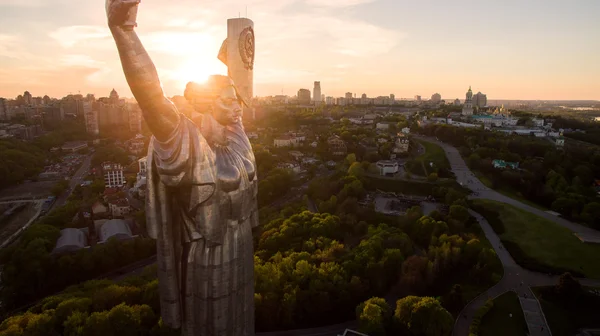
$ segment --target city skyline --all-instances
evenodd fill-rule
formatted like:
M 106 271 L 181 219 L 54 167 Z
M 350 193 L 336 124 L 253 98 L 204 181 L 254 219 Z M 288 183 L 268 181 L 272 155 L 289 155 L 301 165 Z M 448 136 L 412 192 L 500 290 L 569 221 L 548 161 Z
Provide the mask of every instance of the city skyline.
M 233 0 L 197 2 L 185 0 L 168 6 L 156 0 L 145 0 L 139 9 L 138 32 L 155 63 L 168 96 L 181 95 L 187 81 L 201 79 L 212 73 L 225 73 L 226 69 L 216 58 L 220 44 L 226 36 L 226 18 L 246 15 L 255 21 L 257 51 L 255 71 L 255 96 L 285 94 L 293 97 L 300 88 L 311 89 L 315 80 L 321 82 L 323 95 L 341 97 L 347 91 L 372 97 L 393 94 L 397 97 L 430 96 L 438 91 L 445 100 L 463 99 L 468 86 L 487 94 L 489 99 L 542 100 L 600 100 L 600 65 L 593 59 L 600 51 L 600 24 L 592 15 L 600 10 L 600 2 L 582 1 L 573 4 L 556 1 L 504 2 L 500 4 L 484 4 L 474 1 L 460 1 L 449 4 L 439 1 L 407 5 L 389 0 L 318 1 L 314 0 L 250 0 L 243 4 Z M 60 98 L 70 93 L 108 93 L 113 87 L 123 96 L 132 96 L 123 76 L 117 53 L 106 24 L 103 4 L 68 0 L 53 1 L 52 6 L 43 0 L 20 2 L 13 0 L 0 0 L 0 11 L 7 14 L 2 20 L 4 27 L 12 27 L 0 35 L 0 61 L 4 65 L 0 71 L 0 96 L 13 98 L 27 90 L 35 96 L 47 95 Z

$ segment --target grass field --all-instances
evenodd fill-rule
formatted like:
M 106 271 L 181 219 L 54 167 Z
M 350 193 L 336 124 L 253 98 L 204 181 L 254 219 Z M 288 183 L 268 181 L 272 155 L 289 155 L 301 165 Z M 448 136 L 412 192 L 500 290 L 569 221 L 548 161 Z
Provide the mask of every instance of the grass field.
M 493 300 L 494 304 L 492 308 L 487 314 L 483 316 L 480 326 L 480 336 L 499 336 L 512 335 L 510 336 L 526 335 L 528 331 L 523 312 L 516 293 L 510 291 L 500 296 Z M 511 313 L 513 317 L 509 317 Z
M 425 152 L 421 155 L 412 160 L 412 164 L 408 164 L 407 167 L 411 173 L 422 176 L 427 176 L 434 171 L 435 168 L 442 168 L 449 169 L 450 165 L 445 154 L 444 150 L 439 146 L 435 144 L 429 142 L 418 140 L 418 142 L 425 148 Z M 430 162 L 433 162 L 434 167 L 433 169 L 430 165 Z
M 500 234 L 501 239 L 515 245 L 523 255 L 516 255 L 507 247 L 514 259 L 524 267 L 532 268 L 521 262 L 525 259 L 530 259 L 538 264 L 564 270 L 569 270 L 581 273 L 589 278 L 600 279 L 600 263 L 598 259 L 600 252 L 600 244 L 585 244 L 575 237 L 571 231 L 552 222 L 507 204 L 488 200 L 474 200 L 473 204 L 497 212 L 504 227 L 504 233 Z

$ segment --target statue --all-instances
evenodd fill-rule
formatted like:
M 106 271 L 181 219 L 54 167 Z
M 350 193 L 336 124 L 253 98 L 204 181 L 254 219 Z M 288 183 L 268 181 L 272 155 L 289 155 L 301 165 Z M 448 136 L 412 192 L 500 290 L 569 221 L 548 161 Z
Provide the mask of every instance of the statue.
M 254 270 L 252 228 L 258 225 L 256 164 L 252 148 L 242 126 L 242 105 L 247 103 L 228 76 L 212 75 L 206 84 L 188 83 L 184 95 L 202 116 L 201 126 L 181 114 L 170 100 L 165 98 L 155 67 L 134 30 L 139 1 L 107 0 L 106 6 L 109 26 L 116 43 L 127 81 L 142 110 L 143 117 L 153 135 L 148 152 L 148 180 L 146 205 L 148 234 L 157 240 L 157 259 L 162 320 L 165 324 L 176 329 L 181 328 L 183 335 L 254 335 Z

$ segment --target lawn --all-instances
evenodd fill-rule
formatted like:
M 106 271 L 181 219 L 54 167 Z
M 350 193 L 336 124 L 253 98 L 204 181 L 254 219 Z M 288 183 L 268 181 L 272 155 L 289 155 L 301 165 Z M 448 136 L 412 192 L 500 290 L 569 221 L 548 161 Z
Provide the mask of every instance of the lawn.
M 541 304 L 543 311 L 552 333 L 554 336 L 571 335 L 575 335 L 578 329 L 583 328 L 600 328 L 600 321 L 597 316 L 600 316 L 600 306 L 598 306 L 599 299 L 595 299 L 596 302 L 591 302 L 587 307 L 577 304 L 569 308 L 554 297 L 550 295 L 543 295 L 543 291 L 548 291 L 549 287 L 537 287 L 532 289 Z
M 410 171 L 411 173 L 422 176 L 427 176 L 431 173 L 435 171 L 434 168 L 440 168 L 449 169 L 450 165 L 443 149 L 439 146 L 435 144 L 429 142 L 418 140 L 419 143 L 424 147 L 425 151 L 423 154 L 412 160 L 406 166 Z M 430 165 L 432 161 L 434 165 L 433 169 Z
M 473 200 L 473 205 L 497 212 L 500 225 L 492 225 L 515 260 L 524 267 L 535 270 L 550 273 L 560 273 L 570 271 L 575 274 L 580 273 L 589 278 L 600 279 L 600 263 L 598 259 L 600 252 L 600 244 L 585 244 L 575 237 L 571 231 L 545 219 L 507 204 L 488 200 Z
M 494 305 L 487 314 L 483 316 L 479 329 L 480 331 L 479 335 L 484 336 L 502 336 L 509 335 L 513 336 L 522 335 L 527 335 L 528 330 L 520 303 L 516 293 L 511 291 L 500 296 L 493 300 Z M 513 317 L 509 317 L 511 313 Z

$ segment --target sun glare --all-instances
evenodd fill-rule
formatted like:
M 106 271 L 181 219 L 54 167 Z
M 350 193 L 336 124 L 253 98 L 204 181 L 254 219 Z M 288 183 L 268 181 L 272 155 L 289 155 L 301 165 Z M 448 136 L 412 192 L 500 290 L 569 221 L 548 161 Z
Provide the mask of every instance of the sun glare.
M 206 64 L 201 62 L 194 62 L 190 61 L 181 66 L 176 72 L 176 76 L 178 81 L 184 85 L 191 81 L 201 83 L 206 81 L 210 75 L 215 73 L 215 70 Z

